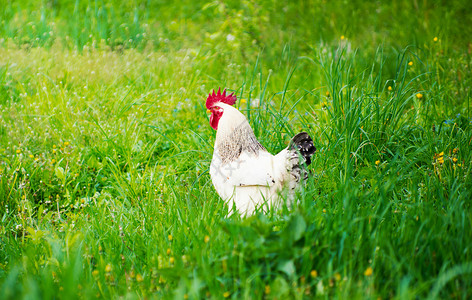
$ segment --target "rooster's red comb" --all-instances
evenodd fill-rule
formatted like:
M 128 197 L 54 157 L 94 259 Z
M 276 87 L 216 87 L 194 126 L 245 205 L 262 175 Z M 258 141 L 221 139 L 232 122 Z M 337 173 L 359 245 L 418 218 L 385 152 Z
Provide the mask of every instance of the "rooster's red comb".
M 237 99 L 232 93 L 228 95 L 226 95 L 226 90 L 224 90 L 222 94 L 221 92 L 221 88 L 219 88 L 217 94 L 213 89 L 213 93 L 210 93 L 207 99 L 206 104 L 207 109 L 211 109 L 215 103 L 220 102 L 231 105 L 234 105 Z

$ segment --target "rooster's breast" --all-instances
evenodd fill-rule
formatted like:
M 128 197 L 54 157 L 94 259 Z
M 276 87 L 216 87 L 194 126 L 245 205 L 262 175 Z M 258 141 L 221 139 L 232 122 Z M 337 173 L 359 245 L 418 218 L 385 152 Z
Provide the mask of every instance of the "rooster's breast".
M 284 168 L 275 157 L 266 151 L 261 151 L 256 155 L 251 153 L 243 152 L 238 158 L 231 161 L 225 161 L 220 155 L 216 148 L 215 150 L 210 168 L 210 173 L 213 184 L 217 192 L 223 200 L 227 201 L 231 209 L 234 203 L 237 209 L 241 213 L 252 213 L 256 206 L 260 206 L 267 202 L 271 202 L 282 184 Z

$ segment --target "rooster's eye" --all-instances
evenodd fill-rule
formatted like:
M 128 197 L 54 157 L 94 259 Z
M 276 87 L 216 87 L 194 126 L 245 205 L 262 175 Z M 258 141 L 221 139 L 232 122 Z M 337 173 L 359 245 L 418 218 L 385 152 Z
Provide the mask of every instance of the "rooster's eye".
M 215 106 L 213 107 L 209 110 L 211 113 L 223 113 L 223 109 L 221 107 Z

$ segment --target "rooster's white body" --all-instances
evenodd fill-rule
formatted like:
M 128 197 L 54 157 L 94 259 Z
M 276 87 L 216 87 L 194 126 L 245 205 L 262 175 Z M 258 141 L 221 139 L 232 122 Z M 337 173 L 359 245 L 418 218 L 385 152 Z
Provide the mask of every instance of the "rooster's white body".
M 267 207 L 280 206 L 284 200 L 291 202 L 296 188 L 307 174 L 300 164 L 310 164 L 310 157 L 315 150 L 311 138 L 305 133 L 299 134 L 298 142 L 294 144 L 295 138 L 289 146 L 276 155 L 270 154 L 257 140 L 245 116 L 232 106 L 225 103 L 218 102 L 215 106 L 220 110 L 219 121 L 217 119 L 217 132 L 213 156 L 210 168 L 210 173 L 213 184 L 217 192 L 223 200 L 227 201 L 231 214 L 233 207 L 242 214 L 252 214 L 257 206 L 266 211 Z

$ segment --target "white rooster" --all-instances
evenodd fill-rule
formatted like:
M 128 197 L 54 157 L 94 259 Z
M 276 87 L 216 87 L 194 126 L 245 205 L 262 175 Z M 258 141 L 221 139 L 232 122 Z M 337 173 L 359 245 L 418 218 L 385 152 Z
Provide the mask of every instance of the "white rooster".
M 232 106 L 236 101 L 234 94 L 226 95 L 226 90 L 221 93 L 220 88 L 217 93 L 210 93 L 206 102 L 207 109 L 211 111 L 210 122 L 211 127 L 217 131 L 213 156 L 210 168 L 210 173 L 213 184 L 220 197 L 228 203 L 230 210 L 234 207 L 243 215 L 251 215 L 258 206 L 265 210 L 266 204 L 270 207 L 279 207 L 283 202 L 284 198 L 291 202 L 296 188 L 302 180 L 306 179 L 307 173 L 303 166 L 312 163 L 310 158 L 316 149 L 310 136 L 304 132 L 297 134 L 291 141 L 288 147 L 275 155 L 270 154 L 258 141 L 245 116 Z

